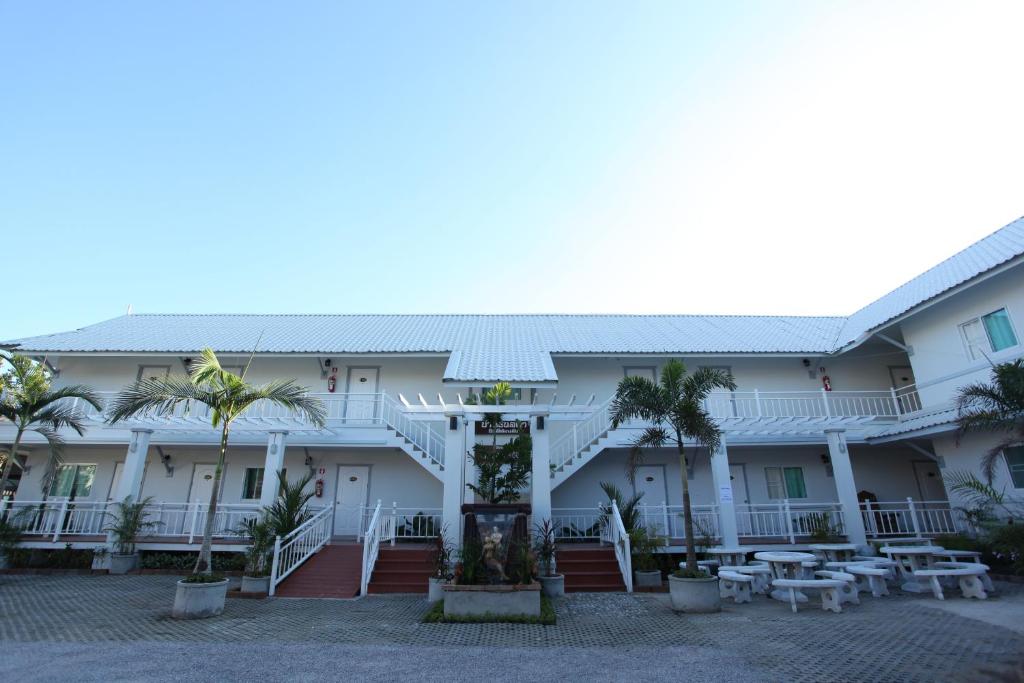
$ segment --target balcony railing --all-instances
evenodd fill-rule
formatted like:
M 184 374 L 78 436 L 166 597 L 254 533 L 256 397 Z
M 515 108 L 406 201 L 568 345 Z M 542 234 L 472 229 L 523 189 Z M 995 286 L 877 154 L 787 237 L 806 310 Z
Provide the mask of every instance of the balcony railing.
M 947 501 L 916 501 L 908 497 L 905 501 L 885 502 L 861 502 L 860 507 L 867 535 L 874 537 L 918 536 L 948 534 L 954 534 L 966 527 L 962 514 Z

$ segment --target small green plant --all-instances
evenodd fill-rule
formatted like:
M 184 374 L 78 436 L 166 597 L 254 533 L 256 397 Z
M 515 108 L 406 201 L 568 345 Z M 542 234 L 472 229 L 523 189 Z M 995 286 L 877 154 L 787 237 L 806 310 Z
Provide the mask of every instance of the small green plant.
M 630 545 L 633 569 L 637 571 L 655 571 L 659 569 L 656 557 L 656 552 L 667 545 L 667 538 L 657 535 L 655 527 L 651 527 L 634 529 L 630 534 Z
M 424 538 L 432 538 L 438 536 L 437 523 L 434 517 L 426 515 L 423 511 L 419 511 L 411 518 L 404 518 L 402 523 L 397 526 L 396 535 L 400 540 L 405 537 L 417 539 Z
M 639 504 L 644 495 L 643 492 L 634 495 L 627 500 L 619 489 L 613 484 L 609 482 L 600 482 L 600 486 L 609 499 L 608 504 L 602 504 L 600 508 L 603 515 L 610 515 L 612 510 L 611 503 L 614 501 L 619 511 L 626 533 L 630 534 L 636 529 L 641 528 L 641 524 Z
M 454 580 L 456 584 L 465 585 L 475 585 L 486 583 L 487 578 L 483 563 L 483 548 L 481 543 L 474 539 L 467 539 L 459 551 L 459 559 L 454 572 Z
M 271 530 L 273 536 L 286 536 L 311 518 L 313 514 L 307 507 L 308 502 L 316 493 L 311 490 L 305 490 L 313 478 L 313 473 L 308 473 L 301 479 L 295 482 L 289 482 L 284 473 L 279 471 L 277 475 L 279 480 L 279 494 L 273 503 L 266 509 L 265 518 Z
M 224 576 L 217 574 L 191 574 L 181 581 L 184 583 L 200 583 L 204 584 L 209 583 L 217 583 L 225 580 Z
M 450 581 L 453 575 L 452 557 L 455 551 L 453 544 L 448 540 L 447 533 L 447 526 L 442 532 L 434 537 L 434 543 L 430 557 L 432 568 L 432 578 Z
M 541 523 L 535 525 L 534 553 L 540 570 L 540 575 L 547 577 L 555 575 L 555 559 L 557 551 L 557 546 L 555 540 L 555 531 L 550 519 L 546 519 Z
M 259 578 L 270 575 L 270 558 L 274 545 L 274 531 L 267 517 L 263 516 L 243 519 L 236 530 L 239 535 L 247 537 L 250 543 L 245 553 L 245 576 Z
M 136 538 L 145 530 L 158 527 L 160 523 L 156 521 L 146 519 L 153 497 L 148 497 L 134 503 L 129 495 L 123 501 L 116 503 L 114 512 L 105 514 L 113 519 L 112 524 L 102 530 L 113 535 L 113 539 L 117 554 L 134 554 Z
M 1015 575 L 1024 576 L 1024 525 L 1010 523 L 991 528 L 988 536 L 993 556 L 1003 565 L 1008 567 Z
M 832 519 L 830 513 L 810 513 L 807 517 L 808 536 L 814 541 L 819 542 L 826 542 L 840 538 L 840 527 L 832 523 Z

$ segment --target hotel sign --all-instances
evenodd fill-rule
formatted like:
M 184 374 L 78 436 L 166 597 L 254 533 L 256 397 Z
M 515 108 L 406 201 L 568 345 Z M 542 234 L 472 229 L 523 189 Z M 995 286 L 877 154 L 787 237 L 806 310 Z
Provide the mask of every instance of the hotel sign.
M 503 420 L 494 425 L 487 425 L 480 421 L 475 422 L 475 434 L 491 436 L 495 435 L 502 436 L 515 436 L 530 433 L 530 422 L 527 420 Z

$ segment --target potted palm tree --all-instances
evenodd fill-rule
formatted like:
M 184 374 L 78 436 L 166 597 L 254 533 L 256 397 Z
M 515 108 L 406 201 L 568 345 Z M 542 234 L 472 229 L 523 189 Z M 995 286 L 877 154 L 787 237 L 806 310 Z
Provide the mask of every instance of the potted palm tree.
M 542 523 L 535 525 L 535 541 L 534 550 L 540 572 L 538 577 L 543 595 L 550 597 L 558 597 L 565 595 L 564 576 L 555 572 L 555 563 L 557 551 L 557 546 L 555 540 L 555 529 L 550 519 L 546 519 Z
M 72 401 L 83 401 L 99 412 L 103 407 L 97 394 L 89 387 L 82 385 L 73 385 L 57 389 L 52 388 L 50 377 L 44 366 L 24 356 L 15 354 L 8 356 L 4 353 L 3 358 L 10 366 L 0 377 L 0 418 L 6 418 L 15 428 L 15 436 L 0 473 L 0 491 L 5 490 L 11 471 L 16 462 L 16 454 L 26 432 L 35 432 L 45 439 L 49 447 L 50 458 L 42 484 L 44 494 L 48 491 L 52 477 L 60 463 L 64 442 L 59 433 L 60 428 L 69 427 L 80 435 L 85 433 L 85 414 Z
M 252 354 L 240 374 L 224 370 L 213 350 L 208 348 L 202 351 L 199 359 L 191 365 L 188 374 L 142 379 L 122 390 L 114 400 L 109 420 L 111 424 L 153 412 L 171 412 L 182 406 L 187 411 L 198 404 L 209 408 L 212 427 L 220 430 L 219 452 L 203 534 L 201 549 L 191 575 L 178 582 L 172 616 L 176 618 L 200 618 L 217 615 L 223 611 L 228 581 L 212 572 L 212 541 L 219 493 L 232 423 L 257 404 L 269 402 L 293 411 L 316 427 L 323 427 L 327 413 L 322 402 L 292 380 L 277 380 L 261 385 L 251 384 L 244 379 L 252 362 Z
M 152 501 L 151 496 L 134 503 L 129 496 L 124 500 L 116 503 L 114 512 L 107 512 L 106 515 L 113 518 L 113 523 L 102 530 L 112 535 L 115 550 L 110 555 L 109 574 L 124 574 L 136 568 L 140 559 L 136 550 L 136 539 L 144 530 L 158 526 L 159 522 L 146 519 L 148 512 L 148 508 Z
M 273 528 L 265 514 L 259 517 L 254 517 L 242 520 L 237 530 L 239 534 L 248 538 L 250 542 L 245 554 L 246 560 L 241 583 L 241 593 L 261 593 L 265 594 L 269 592 L 270 572 L 270 555 L 273 549 L 274 539 Z
M 657 562 L 655 554 L 658 550 L 666 545 L 665 537 L 658 536 L 654 527 L 646 528 L 636 528 L 629 533 L 632 564 L 634 572 L 634 586 L 648 588 L 660 588 L 662 584 L 662 574 Z
M 687 542 L 685 567 L 669 575 L 672 604 L 677 611 L 697 612 L 718 611 L 721 607 L 716 577 L 707 575 L 698 568 L 691 499 L 687 476 L 688 469 L 685 442 L 689 440 L 714 452 L 720 445 L 721 431 L 703 405 L 710 393 L 717 389 L 736 390 L 735 382 L 729 373 L 713 368 L 701 368 L 688 375 L 682 361 L 673 359 L 666 363 L 657 382 L 640 376 L 627 377 L 620 381 L 612 405 L 612 427 L 639 418 L 647 423 L 632 445 L 630 453 L 630 476 L 631 480 L 645 448 L 676 447 L 679 456 L 682 485 L 684 526 Z

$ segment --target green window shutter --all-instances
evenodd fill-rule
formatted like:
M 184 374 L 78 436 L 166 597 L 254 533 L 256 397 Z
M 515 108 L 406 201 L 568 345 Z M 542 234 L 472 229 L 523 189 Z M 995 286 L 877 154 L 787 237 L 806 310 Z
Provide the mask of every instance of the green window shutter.
M 1007 313 L 1005 309 L 1001 309 L 982 317 L 982 320 L 993 351 L 998 351 L 1015 346 L 1018 343 Z
M 807 497 L 802 468 L 798 467 L 785 467 L 784 472 L 787 496 L 789 498 L 805 498 Z

